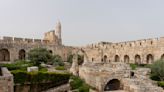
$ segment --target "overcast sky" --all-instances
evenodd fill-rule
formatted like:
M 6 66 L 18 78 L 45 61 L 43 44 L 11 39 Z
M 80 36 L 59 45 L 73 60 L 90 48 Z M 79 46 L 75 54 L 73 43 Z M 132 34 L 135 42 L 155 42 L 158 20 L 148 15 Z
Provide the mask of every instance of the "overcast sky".
M 73 45 L 78 46 L 101 41 L 113 42 L 117 42 L 129 40 L 135 40 L 147 38 L 151 38 L 160 37 L 164 36 L 164 0 L 0 0 L 0 36 L 11 36 L 33 38 L 43 38 L 43 34 L 48 31 L 54 29 L 57 20 L 60 20 L 62 25 L 62 33 L 63 43 L 66 45 Z

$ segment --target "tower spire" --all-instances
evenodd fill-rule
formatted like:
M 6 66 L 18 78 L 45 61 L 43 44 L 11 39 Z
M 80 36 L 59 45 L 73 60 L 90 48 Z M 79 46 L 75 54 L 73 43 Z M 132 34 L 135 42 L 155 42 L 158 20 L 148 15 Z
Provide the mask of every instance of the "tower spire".
M 61 31 L 61 24 L 59 20 L 58 20 L 55 27 L 55 33 L 58 38 L 59 42 L 59 44 L 62 44 Z

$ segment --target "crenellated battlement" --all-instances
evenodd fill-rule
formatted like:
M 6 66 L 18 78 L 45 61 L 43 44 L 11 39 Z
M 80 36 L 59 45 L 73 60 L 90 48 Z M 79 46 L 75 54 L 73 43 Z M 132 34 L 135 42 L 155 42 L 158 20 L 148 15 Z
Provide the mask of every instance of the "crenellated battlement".
M 23 38 L 13 37 L 3 36 L 5 37 L 0 37 L 0 43 L 28 43 L 31 44 L 29 43 L 35 44 L 39 44 L 37 43 L 42 44 L 52 44 L 49 40 L 39 39 Z
M 158 37 L 160 38 L 155 38 L 143 39 L 132 41 L 128 41 L 115 43 L 105 42 L 101 42 L 93 44 L 87 45 L 88 48 L 112 48 L 110 47 L 114 48 L 118 48 L 133 47 L 139 47 L 152 46 L 156 46 L 162 44 L 164 44 L 164 37 Z

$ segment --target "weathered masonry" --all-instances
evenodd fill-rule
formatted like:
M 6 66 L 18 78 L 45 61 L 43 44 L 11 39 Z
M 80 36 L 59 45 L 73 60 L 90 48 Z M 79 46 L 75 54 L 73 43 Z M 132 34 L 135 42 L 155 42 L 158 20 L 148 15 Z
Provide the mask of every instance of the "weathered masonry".
M 87 46 L 83 48 L 88 56 L 89 57 L 89 61 L 96 62 L 109 62 L 113 61 L 118 62 L 132 63 L 145 64 L 150 64 L 159 59 L 164 59 L 164 38 L 162 37 L 160 38 L 150 39 L 146 39 L 134 41 L 123 42 L 117 43 L 101 42 L 96 44 L 92 44 Z
M 67 59 L 67 55 L 69 51 L 73 48 L 71 47 L 70 47 L 62 45 L 61 29 L 61 25 L 60 22 L 58 22 L 55 27 L 55 30 L 51 30 L 51 31 L 45 33 L 44 38 L 45 39 L 32 39 L 26 38 L 10 37 L 4 37 L 0 38 L 0 62 L 15 62 L 13 61 L 20 59 L 18 60 L 23 60 L 27 58 L 28 57 L 27 54 L 31 49 L 40 47 L 42 48 L 46 48 L 53 54 L 58 54 L 63 57 L 61 58 L 65 61 Z

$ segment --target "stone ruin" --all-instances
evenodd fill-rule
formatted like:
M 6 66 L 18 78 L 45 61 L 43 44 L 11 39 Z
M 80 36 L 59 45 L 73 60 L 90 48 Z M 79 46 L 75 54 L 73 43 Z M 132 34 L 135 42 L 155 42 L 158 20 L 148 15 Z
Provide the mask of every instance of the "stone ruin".
M 0 80 L 0 92 L 14 92 L 14 84 L 13 75 L 9 72 L 7 68 L 1 67 L 1 71 Z
M 73 61 L 72 68 L 71 66 L 70 72 L 72 73 L 76 76 L 78 76 L 85 80 L 85 82 L 91 86 L 96 90 L 92 92 L 113 92 L 117 91 L 126 92 L 164 92 L 164 90 L 160 87 L 158 87 L 156 83 L 150 79 L 148 75 L 150 74 L 151 70 L 147 68 L 137 68 L 136 70 L 132 70 L 130 66 L 128 64 L 121 62 L 100 63 L 87 62 L 82 64 L 83 65 L 78 65 L 77 60 L 77 55 L 75 55 Z

